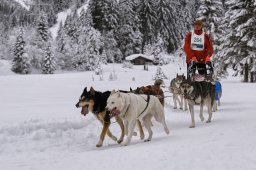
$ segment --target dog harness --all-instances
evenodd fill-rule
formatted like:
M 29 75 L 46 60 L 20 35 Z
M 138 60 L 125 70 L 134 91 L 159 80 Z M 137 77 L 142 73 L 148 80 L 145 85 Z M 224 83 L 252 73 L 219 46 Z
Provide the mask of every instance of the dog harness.
M 221 85 L 219 81 L 215 81 L 215 88 L 216 92 L 215 96 L 215 100 L 219 100 L 219 92 L 221 89 Z
M 140 113 L 138 117 L 139 117 L 144 113 L 148 106 L 149 105 L 150 95 L 147 95 L 147 100 L 146 100 L 141 96 L 147 103 L 147 104 L 144 110 Z

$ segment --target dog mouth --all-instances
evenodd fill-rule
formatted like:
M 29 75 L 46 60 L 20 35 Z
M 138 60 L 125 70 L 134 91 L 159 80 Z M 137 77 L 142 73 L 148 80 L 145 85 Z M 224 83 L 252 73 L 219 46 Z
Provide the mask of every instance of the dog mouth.
M 109 114 L 111 118 L 116 116 L 120 114 L 120 111 L 118 110 L 117 109 L 116 107 L 114 108 L 113 109 L 109 111 Z
M 89 112 L 88 105 L 84 106 L 83 105 L 81 112 L 82 115 L 86 116 Z

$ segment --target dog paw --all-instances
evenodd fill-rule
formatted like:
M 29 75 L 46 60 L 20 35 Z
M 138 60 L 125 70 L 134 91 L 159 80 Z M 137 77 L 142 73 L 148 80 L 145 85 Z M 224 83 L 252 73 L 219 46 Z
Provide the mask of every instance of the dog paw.
M 190 128 L 195 128 L 195 124 L 194 126 L 193 124 L 188 127 Z
M 96 147 L 102 147 L 102 144 L 97 144 Z
M 101 140 L 99 140 L 96 146 L 97 147 L 101 147 L 103 143 L 103 141 Z
M 148 142 L 152 140 L 151 139 L 148 139 L 144 140 L 144 142 Z
M 124 142 L 125 143 L 121 143 L 121 146 L 128 146 L 128 143 Z
M 118 144 L 122 143 L 123 139 L 120 139 L 118 140 L 117 141 Z
M 172 108 L 175 109 L 177 109 L 177 107 Z
M 212 120 L 207 120 L 206 123 L 210 123 L 211 121 Z
M 143 134 L 142 136 L 141 134 L 140 139 L 143 140 L 145 136 Z
M 181 110 L 183 110 L 183 107 L 178 108 Z

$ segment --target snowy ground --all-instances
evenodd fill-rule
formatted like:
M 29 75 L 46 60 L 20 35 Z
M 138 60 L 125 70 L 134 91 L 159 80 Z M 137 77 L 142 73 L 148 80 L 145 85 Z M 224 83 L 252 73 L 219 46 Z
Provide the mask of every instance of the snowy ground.
M 140 170 L 144 169 L 167 170 L 173 169 L 178 170 L 230 170 L 250 170 L 256 168 L 256 139 L 255 135 L 256 127 L 255 121 L 256 117 L 255 110 L 256 91 L 255 84 L 248 84 L 240 83 L 238 78 L 231 78 L 222 81 L 223 89 L 222 105 L 219 111 L 214 113 L 212 123 L 208 124 L 199 121 L 198 106 L 196 110 L 196 129 L 189 129 L 190 117 L 188 112 L 172 109 L 173 104 L 171 98 L 166 98 L 166 119 L 172 134 L 168 136 L 164 133 L 161 125 L 153 120 L 153 141 L 146 143 L 142 142 L 138 137 L 134 137 L 130 145 L 122 148 L 107 137 L 102 148 L 95 148 L 101 128 L 99 122 L 90 114 L 85 117 L 80 115 L 80 109 L 75 109 L 75 104 L 84 87 L 91 86 L 100 91 L 116 89 L 127 90 L 131 87 L 152 84 L 152 76 L 156 70 L 155 66 L 150 66 L 148 71 L 143 71 L 141 66 L 130 69 L 122 69 L 120 65 L 108 65 L 104 70 L 104 81 L 99 81 L 99 77 L 93 76 L 96 81 L 92 82 L 92 72 L 48 75 L 10 75 L 0 76 L 0 169 L 8 170 L 23 169 L 86 169 L 90 170 L 105 169 Z M 170 78 L 183 71 L 178 64 L 171 64 L 162 68 Z M 108 81 L 109 74 L 114 68 L 117 73 L 118 81 Z M 120 131 L 116 124 L 111 124 L 111 131 L 118 136 Z M 5 69 L 0 66 L 0 73 L 6 73 Z M 168 86 L 170 80 L 165 82 Z M 131 81 L 134 76 L 135 81 Z

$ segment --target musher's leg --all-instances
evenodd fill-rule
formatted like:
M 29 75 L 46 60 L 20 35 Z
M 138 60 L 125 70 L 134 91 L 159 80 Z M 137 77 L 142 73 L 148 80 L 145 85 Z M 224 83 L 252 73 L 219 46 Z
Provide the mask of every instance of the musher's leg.
M 192 59 L 189 63 L 188 65 L 187 63 L 187 76 L 189 80 L 195 73 L 197 64 L 197 61 L 193 60 Z
M 209 62 L 206 62 L 206 64 L 209 68 L 210 74 L 213 74 L 213 63 L 211 61 L 207 61 Z

